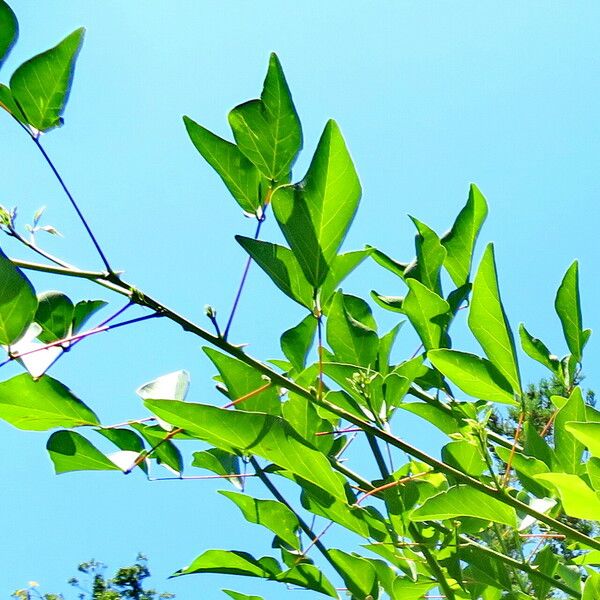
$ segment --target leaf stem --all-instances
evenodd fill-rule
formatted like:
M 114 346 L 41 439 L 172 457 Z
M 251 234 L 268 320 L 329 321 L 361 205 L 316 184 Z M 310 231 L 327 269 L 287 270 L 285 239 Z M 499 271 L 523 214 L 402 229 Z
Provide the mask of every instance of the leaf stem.
M 59 172 L 42 145 L 38 137 L 31 135 L 31 138 L 55 176 L 78 216 L 87 233 L 96 249 L 108 273 L 113 273 L 112 269 L 104 253 L 78 205 Z
M 238 307 L 245 284 L 249 271 L 251 265 L 253 261 L 252 257 L 248 256 L 243 270 L 242 277 L 235 296 L 231 311 L 226 324 L 223 334 L 223 339 L 227 340 L 232 324 L 236 312 Z M 271 193 L 270 189 L 261 210 L 261 216 L 256 218 L 258 220 L 253 240 L 256 240 L 259 238 L 262 225 L 266 218 L 266 211 L 268 207 L 268 203 Z

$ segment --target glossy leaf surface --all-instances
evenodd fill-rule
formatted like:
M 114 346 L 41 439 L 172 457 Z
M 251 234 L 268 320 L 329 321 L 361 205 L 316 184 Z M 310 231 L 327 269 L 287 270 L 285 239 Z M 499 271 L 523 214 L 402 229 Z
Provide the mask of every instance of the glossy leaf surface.
M 18 25 L 16 17 L 10 7 L 4 0 L 0 0 L 0 66 L 2 65 L 16 40 L 18 35 Z
M 302 147 L 302 130 L 280 62 L 275 54 L 271 54 L 268 70 L 260 100 L 252 100 L 237 107 L 230 112 L 229 121 L 238 146 L 243 154 L 271 181 L 283 181 L 288 174 L 298 153 Z
M 306 359 L 310 349 L 314 341 L 317 325 L 317 320 L 312 314 L 308 314 L 299 324 L 283 333 L 280 340 L 282 351 L 296 370 L 302 371 L 306 364 Z
M 22 374 L 0 383 L 0 417 L 19 429 L 41 431 L 59 427 L 76 427 L 86 425 L 98 425 L 99 421 L 94 413 L 65 386 L 58 381 L 48 376 L 44 376 L 36 382 L 27 374 Z
M 510 384 L 498 369 L 489 361 L 471 354 L 454 350 L 439 349 L 428 352 L 427 356 L 433 365 L 437 369 L 464 392 L 476 398 L 509 404 L 516 404 Z
M 520 378 L 514 341 L 512 333 L 500 298 L 493 245 L 489 243 L 480 264 L 474 282 L 468 320 L 469 327 L 480 344 L 489 359 L 509 383 L 516 394 L 520 394 L 521 390 Z
M 322 285 L 356 212 L 361 194 L 361 186 L 349 153 L 339 128 L 334 121 L 329 121 L 321 137 L 306 176 L 299 184 L 279 187 L 272 196 L 273 210 L 284 235 L 310 284 L 316 289 Z
M 81 28 L 73 32 L 56 46 L 30 59 L 17 68 L 10 80 L 10 87 L 13 95 L 27 119 L 28 123 L 36 129 L 43 132 L 58 126 L 62 123 L 61 118 L 68 99 L 71 87 L 76 59 L 82 44 L 85 29 Z
M 596 521 L 600 521 L 600 498 L 581 478 L 574 474 L 558 473 L 543 473 L 535 476 L 535 479 L 543 482 L 547 482 L 555 488 L 561 501 L 563 507 L 566 514 L 571 517 Z

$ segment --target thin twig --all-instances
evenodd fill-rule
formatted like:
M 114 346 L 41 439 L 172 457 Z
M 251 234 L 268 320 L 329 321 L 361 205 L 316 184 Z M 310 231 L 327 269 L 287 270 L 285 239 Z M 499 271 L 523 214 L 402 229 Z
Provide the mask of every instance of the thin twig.
M 97 251 L 108 273 L 114 273 L 108 261 L 97 240 L 75 200 L 53 162 L 41 144 L 39 137 L 31 136 L 36 146 L 42 155 L 55 176 L 77 214 L 80 220 Z
M 520 410 L 519 416 L 514 438 L 514 442 L 512 447 L 510 453 L 505 472 L 503 482 L 503 487 L 507 486 L 510 479 L 510 472 L 512 467 L 512 463 L 515 455 L 517 445 L 520 437 L 524 416 L 524 411 Z
M 230 402 L 221 408 L 226 409 L 237 405 L 255 396 L 271 387 L 271 383 L 270 381 L 256 389 Z

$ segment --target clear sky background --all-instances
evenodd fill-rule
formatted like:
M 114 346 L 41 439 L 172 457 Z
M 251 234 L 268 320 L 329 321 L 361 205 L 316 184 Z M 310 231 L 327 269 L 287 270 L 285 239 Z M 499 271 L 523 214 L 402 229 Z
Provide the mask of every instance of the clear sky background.
M 470 181 L 478 184 L 491 206 L 480 243 L 495 240 L 503 300 L 514 328 L 521 320 L 557 354 L 567 353 L 553 305 L 556 288 L 572 259 L 580 258 L 584 325 L 599 330 L 598 201 L 600 197 L 600 38 L 597 33 L 600 11 L 598 2 L 511 2 L 185 1 L 172 2 L 64 0 L 11 0 L 21 24 L 21 39 L 0 74 L 4 83 L 20 62 L 51 46 L 80 25 L 88 29 L 63 127 L 42 140 L 66 179 L 115 267 L 126 270 L 126 279 L 192 318 L 203 322 L 203 305 L 211 303 L 225 320 L 246 258 L 233 239 L 235 233 L 251 235 L 255 224 L 244 218 L 225 188 L 189 143 L 181 118 L 184 113 L 223 136 L 229 136 L 226 115 L 230 108 L 260 93 L 270 51 L 278 52 L 304 126 L 305 150 L 293 171 L 301 179 L 327 118 L 338 120 L 365 188 L 361 208 L 344 247 L 350 250 L 373 244 L 403 261 L 413 258 L 413 227 L 406 214 L 415 215 L 442 234 L 465 202 Z M 168 575 L 208 548 L 235 548 L 267 553 L 270 537 L 258 527 L 247 525 L 236 508 L 214 492 L 220 486 L 198 481 L 148 483 L 141 477 L 113 473 L 78 473 L 55 476 L 45 450 L 46 433 L 25 433 L 1 422 L 0 598 L 33 579 L 47 591 L 62 591 L 78 562 L 94 557 L 116 567 L 132 561 L 139 550 L 149 554 L 155 587 L 175 592 L 180 600 L 223 598 L 220 587 L 264 594 L 267 599 L 281 598 L 285 590 L 274 585 L 214 576 L 192 576 L 166 582 Z M 168 322 L 157 321 L 91 338 L 55 365 L 51 373 L 95 409 L 106 424 L 147 415 L 133 391 L 140 385 L 172 370 L 187 369 L 193 374 L 189 400 L 222 403 L 209 378 L 214 374 L 195 339 Z M 50 250 L 83 268 L 100 268 L 98 258 L 36 149 L 9 117 L 0 115 L 0 204 L 19 207 L 21 226 L 30 221 L 36 207 L 47 205 L 46 220 L 65 234 L 63 239 L 40 238 Z M 301 310 L 278 292 L 260 270 L 254 267 L 230 339 L 251 344 L 251 353 L 263 359 L 279 356 L 278 334 L 301 319 Z M 401 284 L 372 264 L 365 264 L 343 287 L 361 295 L 374 288 L 389 295 L 404 293 Z M 38 291 L 59 286 L 75 298 L 106 298 L 115 311 L 123 301 L 89 285 L 31 276 Z M 394 425 L 398 432 L 430 449 L 439 447 L 437 434 L 402 415 Z M 599 344 L 592 335 L 584 364 L 587 386 L 598 390 Z M 398 359 L 415 351 L 417 338 L 406 332 L 397 344 Z M 544 373 L 528 360 L 521 360 L 525 381 L 536 381 Z M 33 258 L 4 239 L 1 246 L 14 257 Z M 281 239 L 271 219 L 263 230 L 265 239 Z M 376 309 L 383 330 L 393 326 L 395 318 Z M 462 347 L 475 347 L 463 333 Z M 5 367 L 4 380 L 18 370 Z M 256 484 L 249 491 L 266 497 Z

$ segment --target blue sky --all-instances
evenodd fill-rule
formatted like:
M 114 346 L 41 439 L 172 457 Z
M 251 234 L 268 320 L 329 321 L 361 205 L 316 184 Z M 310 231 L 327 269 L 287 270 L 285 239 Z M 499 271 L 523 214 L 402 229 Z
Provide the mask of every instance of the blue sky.
M 584 325 L 598 330 L 598 224 L 600 120 L 600 40 L 596 34 L 600 7 L 594 2 L 355 2 L 179 1 L 170 3 L 12 0 L 21 24 L 21 39 L 0 74 L 3 83 L 20 62 L 49 47 L 80 25 L 88 29 L 63 127 L 42 140 L 79 201 L 112 263 L 126 271 L 126 279 L 200 322 L 207 302 L 227 316 L 245 257 L 233 239 L 235 233 L 251 235 L 253 227 L 188 141 L 181 118 L 184 113 L 223 136 L 229 136 L 225 114 L 236 104 L 259 95 L 270 51 L 279 53 L 304 127 L 305 147 L 293 175 L 302 177 L 324 124 L 330 116 L 339 121 L 365 189 L 361 207 L 344 247 L 351 250 L 370 243 L 404 261 L 413 257 L 413 227 L 406 214 L 414 215 L 442 233 L 465 202 L 470 182 L 476 182 L 489 201 L 490 213 L 480 242 L 495 241 L 504 303 L 514 328 L 521 320 L 558 355 L 567 352 L 553 308 L 555 290 L 571 260 L 580 258 Z M 245 523 L 235 508 L 214 493 L 218 486 L 203 482 L 155 482 L 111 473 L 54 475 L 44 447 L 48 435 L 20 432 L 0 422 L 2 474 L 0 593 L 3 597 L 33 578 L 48 591 L 61 590 L 79 561 L 96 556 L 115 567 L 133 559 L 138 549 L 149 554 L 156 587 L 176 592 L 180 599 L 225 597 L 217 590 L 225 586 L 278 599 L 283 591 L 274 586 L 201 575 L 165 582 L 166 577 L 205 549 L 215 547 L 268 551 L 269 536 Z M 186 369 L 192 373 L 191 400 L 221 403 L 211 384 L 212 372 L 196 340 L 165 321 L 152 323 L 91 338 L 61 360 L 51 372 L 110 423 L 146 415 L 133 391 L 142 383 L 173 370 Z M 89 242 L 31 142 L 7 117 L 0 119 L 1 205 L 18 205 L 23 225 L 40 205 L 47 205 L 46 219 L 66 237 L 46 240 L 46 248 L 81 267 L 100 267 Z M 302 312 L 279 293 L 255 267 L 231 333 L 233 341 L 250 343 L 253 354 L 264 359 L 278 356 L 278 333 L 298 322 Z M 343 287 L 361 295 L 373 288 L 391 295 L 403 293 L 399 282 L 367 263 Z M 92 287 L 41 277 L 31 277 L 38 291 L 58 287 L 77 298 L 106 298 L 116 310 L 122 301 Z M 399 433 L 432 449 L 439 438 L 405 417 L 394 425 Z M 584 365 L 587 386 L 598 389 L 598 344 L 592 336 Z M 397 345 L 398 358 L 416 350 L 416 338 L 406 332 Z M 544 374 L 529 360 L 521 360 L 525 379 L 533 382 Z M 383 330 L 395 324 L 393 316 L 376 311 Z M 264 238 L 281 239 L 272 221 L 267 221 Z M 25 258 L 28 254 L 3 240 L 4 251 Z M 463 331 L 457 338 L 465 347 L 474 345 Z

